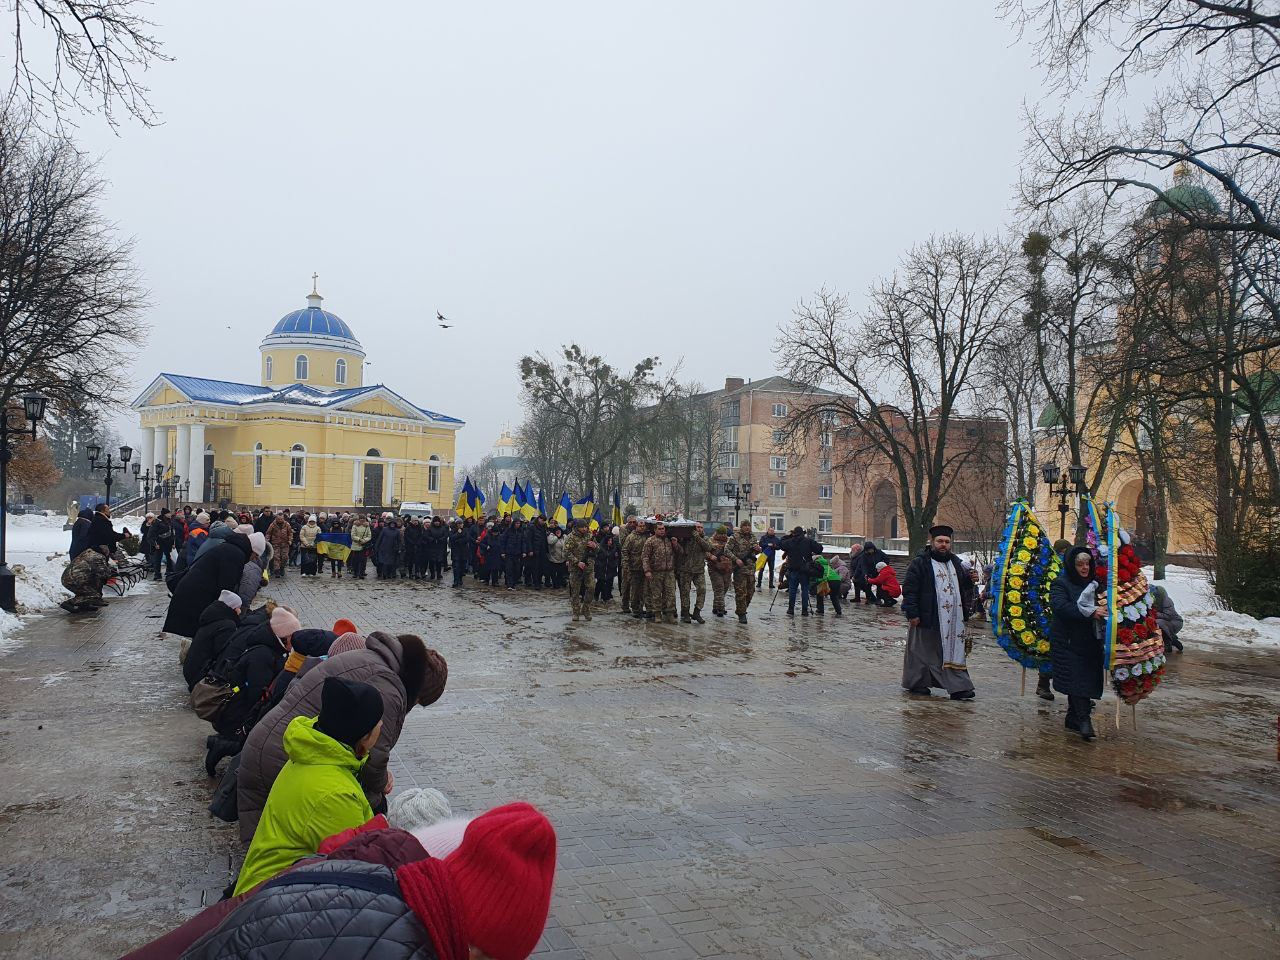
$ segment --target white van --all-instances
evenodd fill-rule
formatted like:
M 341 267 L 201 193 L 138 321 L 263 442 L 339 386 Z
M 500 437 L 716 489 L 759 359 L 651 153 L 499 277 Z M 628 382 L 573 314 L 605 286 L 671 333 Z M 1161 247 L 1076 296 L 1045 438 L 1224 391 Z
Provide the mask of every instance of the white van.
M 433 506 L 429 503 L 406 502 L 401 504 L 399 508 L 398 515 L 403 518 L 416 517 L 429 522 L 433 517 Z

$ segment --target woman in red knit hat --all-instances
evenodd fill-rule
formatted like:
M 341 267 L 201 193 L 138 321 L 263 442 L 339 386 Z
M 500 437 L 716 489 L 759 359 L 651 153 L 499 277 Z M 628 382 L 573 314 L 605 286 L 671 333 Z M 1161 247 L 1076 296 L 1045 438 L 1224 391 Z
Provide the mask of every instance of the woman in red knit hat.
M 388 826 L 382 817 L 325 841 L 318 857 L 305 859 L 251 892 L 210 907 L 179 928 L 127 956 L 124 960 L 155 960 L 181 957 L 190 960 L 228 960 L 269 955 L 278 960 L 342 960 L 351 956 L 377 960 L 525 960 L 536 947 L 548 917 L 556 860 L 556 833 L 547 818 L 531 804 L 517 802 L 493 809 L 468 823 L 459 846 L 441 858 L 432 857 L 413 834 Z

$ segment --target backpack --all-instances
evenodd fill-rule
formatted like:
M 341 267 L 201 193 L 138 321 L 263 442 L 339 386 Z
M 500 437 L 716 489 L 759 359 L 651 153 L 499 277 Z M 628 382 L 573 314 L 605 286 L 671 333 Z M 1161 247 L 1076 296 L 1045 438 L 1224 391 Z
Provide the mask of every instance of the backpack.
M 192 706 L 198 717 L 211 723 L 216 727 L 227 705 L 239 691 L 243 675 L 240 663 L 248 648 L 248 639 L 253 630 L 258 629 L 259 623 L 238 628 L 225 646 L 220 656 L 213 662 L 205 676 L 192 689 L 190 696 Z

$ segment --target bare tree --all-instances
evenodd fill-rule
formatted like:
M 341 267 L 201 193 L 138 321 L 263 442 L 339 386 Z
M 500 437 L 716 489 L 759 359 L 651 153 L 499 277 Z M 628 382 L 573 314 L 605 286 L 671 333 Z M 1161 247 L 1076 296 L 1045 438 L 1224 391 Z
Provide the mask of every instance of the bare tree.
M 139 316 L 146 302 L 132 258 L 132 244 L 119 240 L 97 209 L 104 188 L 93 164 L 66 139 L 0 124 L 0 405 L 31 388 L 50 396 L 56 408 L 66 414 L 119 400 L 127 382 L 126 351 L 138 340 L 144 328 Z
M 995 331 L 975 371 L 975 386 L 983 413 L 1000 418 L 1009 424 L 1009 439 L 1005 488 L 1009 500 L 1029 499 L 1033 496 L 1038 476 L 1036 429 L 1046 403 L 1046 392 L 1040 377 L 1036 343 L 1022 324 L 1010 324 Z
M 11 0 L 13 68 L 6 100 L 9 107 L 34 119 L 50 119 L 56 129 L 69 121 L 69 113 L 99 110 L 113 128 L 118 127 L 118 109 L 149 127 L 158 122 L 141 77 L 153 63 L 168 61 L 160 41 L 153 35 L 154 25 L 138 11 L 145 5 L 137 0 Z M 43 48 L 31 56 L 38 42 Z
M 659 381 L 654 374 L 659 362 L 655 356 L 642 359 L 629 371 L 618 371 L 599 356 L 586 353 L 575 343 L 563 348 L 559 363 L 540 355 L 523 357 L 519 365 L 527 410 L 544 410 L 563 434 L 577 471 L 576 479 L 582 491 L 594 491 L 602 503 L 608 465 L 625 456 L 634 432 L 639 429 L 641 408 L 670 396 L 671 381 Z
M 1092 93 L 1092 104 L 1080 114 L 1039 110 L 1030 112 L 1030 160 L 1025 187 L 1029 201 L 1050 205 L 1079 189 L 1102 184 L 1110 193 L 1136 189 L 1163 202 L 1188 224 L 1209 232 L 1253 233 L 1280 241 L 1280 213 L 1275 204 L 1280 137 L 1280 6 L 1265 0 L 1045 0 L 1005 0 L 1004 11 L 1032 40 L 1040 61 L 1059 94 Z M 1159 173 L 1185 163 L 1211 181 L 1240 208 L 1238 217 L 1219 219 L 1159 182 Z M 1132 105 L 1125 102 L 1132 81 L 1140 78 L 1157 89 L 1144 116 L 1132 121 Z
M 965 465 L 976 457 L 992 435 L 980 427 L 972 439 L 956 427 L 957 419 L 979 408 L 974 396 L 975 374 L 998 329 L 1018 319 L 1014 262 L 1001 243 L 959 236 L 933 238 L 907 253 L 896 275 L 873 288 L 867 314 L 855 322 L 846 296 L 823 289 L 795 310 L 796 321 L 779 338 L 774 349 L 786 376 L 803 386 L 834 390 L 834 396 L 813 394 L 798 406 L 782 437 L 793 450 L 807 446 L 802 440 L 814 434 L 839 429 L 841 468 L 864 473 L 871 460 L 888 461 L 894 476 L 913 551 L 923 545 L 942 501 Z

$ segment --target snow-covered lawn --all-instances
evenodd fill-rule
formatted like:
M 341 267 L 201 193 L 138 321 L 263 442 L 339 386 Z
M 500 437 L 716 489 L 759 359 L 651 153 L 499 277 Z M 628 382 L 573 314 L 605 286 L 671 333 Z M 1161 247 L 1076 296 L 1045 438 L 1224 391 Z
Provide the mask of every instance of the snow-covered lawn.
M 1152 582 L 1165 588 L 1185 621 L 1185 626 L 1178 638 L 1184 642 L 1201 642 L 1253 647 L 1280 649 L 1280 618 L 1274 617 L 1260 620 L 1225 609 L 1223 603 L 1215 594 L 1205 570 L 1170 565 L 1166 570 L 1166 580 Z M 1144 572 L 1151 578 L 1153 568 L 1147 567 Z
M 64 531 L 65 516 L 11 515 L 7 518 L 6 559 L 9 566 L 16 571 L 16 597 L 22 614 L 32 615 L 53 607 L 72 594 L 61 586 L 61 576 L 68 560 L 67 553 L 70 542 L 70 531 Z M 13 637 L 23 624 L 23 617 L 0 611 L 0 656 L 15 642 Z M 141 517 L 114 518 L 115 529 L 128 528 L 136 534 L 141 524 Z

